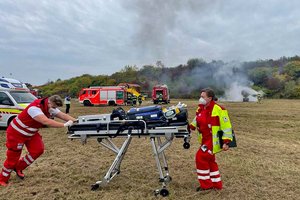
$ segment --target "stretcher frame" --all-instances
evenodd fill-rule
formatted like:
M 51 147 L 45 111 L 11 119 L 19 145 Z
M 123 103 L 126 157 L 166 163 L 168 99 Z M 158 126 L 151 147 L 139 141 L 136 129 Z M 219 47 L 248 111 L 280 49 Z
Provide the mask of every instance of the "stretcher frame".
M 187 125 L 188 123 L 178 126 L 154 127 L 148 129 L 147 124 L 144 120 L 118 120 L 116 121 L 110 121 L 106 123 L 96 121 L 94 124 L 101 125 L 101 126 L 106 125 L 107 129 L 89 130 L 73 130 L 69 128 L 68 137 L 70 139 L 80 139 L 82 144 L 86 143 L 88 138 L 92 138 L 96 139 L 101 145 L 110 150 L 116 154 L 116 156 L 113 162 L 103 178 L 91 186 L 91 190 L 97 190 L 100 186 L 104 186 L 108 184 L 116 175 L 120 174 L 120 167 L 129 146 L 133 137 L 149 137 L 158 171 L 159 175 L 159 181 L 162 185 L 161 189 L 154 190 L 154 194 L 157 195 L 168 196 L 169 192 L 167 188 L 167 185 L 172 179 L 169 173 L 169 170 L 165 153 L 164 151 L 170 146 L 174 138 L 183 138 L 184 141 L 183 146 L 187 150 L 190 146 L 190 133 Z M 128 127 L 121 131 L 119 130 L 111 130 L 109 126 L 114 125 L 117 123 L 123 125 L 130 124 Z M 123 143 L 119 149 L 113 142 L 113 137 L 120 137 L 125 138 Z M 144 125 L 140 128 L 134 129 L 134 126 L 129 126 L 135 124 Z

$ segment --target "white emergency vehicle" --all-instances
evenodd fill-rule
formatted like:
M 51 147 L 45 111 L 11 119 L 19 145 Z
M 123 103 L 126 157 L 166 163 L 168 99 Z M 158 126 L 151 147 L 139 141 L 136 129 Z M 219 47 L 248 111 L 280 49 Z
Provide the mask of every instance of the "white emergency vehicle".
M 30 93 L 30 91 L 25 84 L 17 80 L 9 78 L 0 78 L 0 127 L 7 127 L 14 117 L 15 117 L 25 109 L 30 103 L 36 99 L 36 97 Z

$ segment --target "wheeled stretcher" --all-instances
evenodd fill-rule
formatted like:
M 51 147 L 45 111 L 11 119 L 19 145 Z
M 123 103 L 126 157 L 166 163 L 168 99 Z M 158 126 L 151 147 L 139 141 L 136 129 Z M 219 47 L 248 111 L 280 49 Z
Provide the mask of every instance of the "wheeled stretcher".
M 187 150 L 190 146 L 190 133 L 188 127 L 188 123 L 187 119 L 184 121 L 173 123 L 165 123 L 163 118 L 154 120 L 136 119 L 112 119 L 111 114 L 102 114 L 100 115 L 94 115 L 80 116 L 77 123 L 68 128 L 69 139 L 80 139 L 84 145 L 89 138 L 95 138 L 100 144 L 114 152 L 116 156 L 106 174 L 102 179 L 91 186 L 91 190 L 95 190 L 109 183 L 116 175 L 120 173 L 120 166 L 133 137 L 149 137 L 153 151 L 159 174 L 159 180 L 162 184 L 162 188 L 155 190 L 155 194 L 158 195 L 166 196 L 170 193 L 167 189 L 167 185 L 171 180 L 169 173 L 167 161 L 164 151 L 166 148 L 170 146 L 174 138 L 183 138 L 183 147 Z M 113 142 L 113 137 L 123 137 L 125 140 L 119 149 Z

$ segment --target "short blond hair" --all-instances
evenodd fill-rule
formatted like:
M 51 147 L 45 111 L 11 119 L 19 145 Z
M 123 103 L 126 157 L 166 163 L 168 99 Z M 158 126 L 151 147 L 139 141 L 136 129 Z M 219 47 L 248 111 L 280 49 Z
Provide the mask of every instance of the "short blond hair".
M 49 97 L 49 101 L 53 103 L 58 107 L 62 107 L 63 106 L 63 102 L 60 96 L 58 95 L 54 95 Z

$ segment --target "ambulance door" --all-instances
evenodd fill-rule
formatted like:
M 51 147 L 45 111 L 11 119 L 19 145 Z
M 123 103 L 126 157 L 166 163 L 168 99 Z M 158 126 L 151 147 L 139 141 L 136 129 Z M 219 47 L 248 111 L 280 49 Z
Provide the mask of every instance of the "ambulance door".
M 12 109 L 16 108 L 13 102 L 9 96 L 5 92 L 1 92 L 0 90 L 0 126 L 2 127 L 6 127 L 8 122 L 9 121 L 11 117 L 16 116 L 16 114 L 12 114 Z

